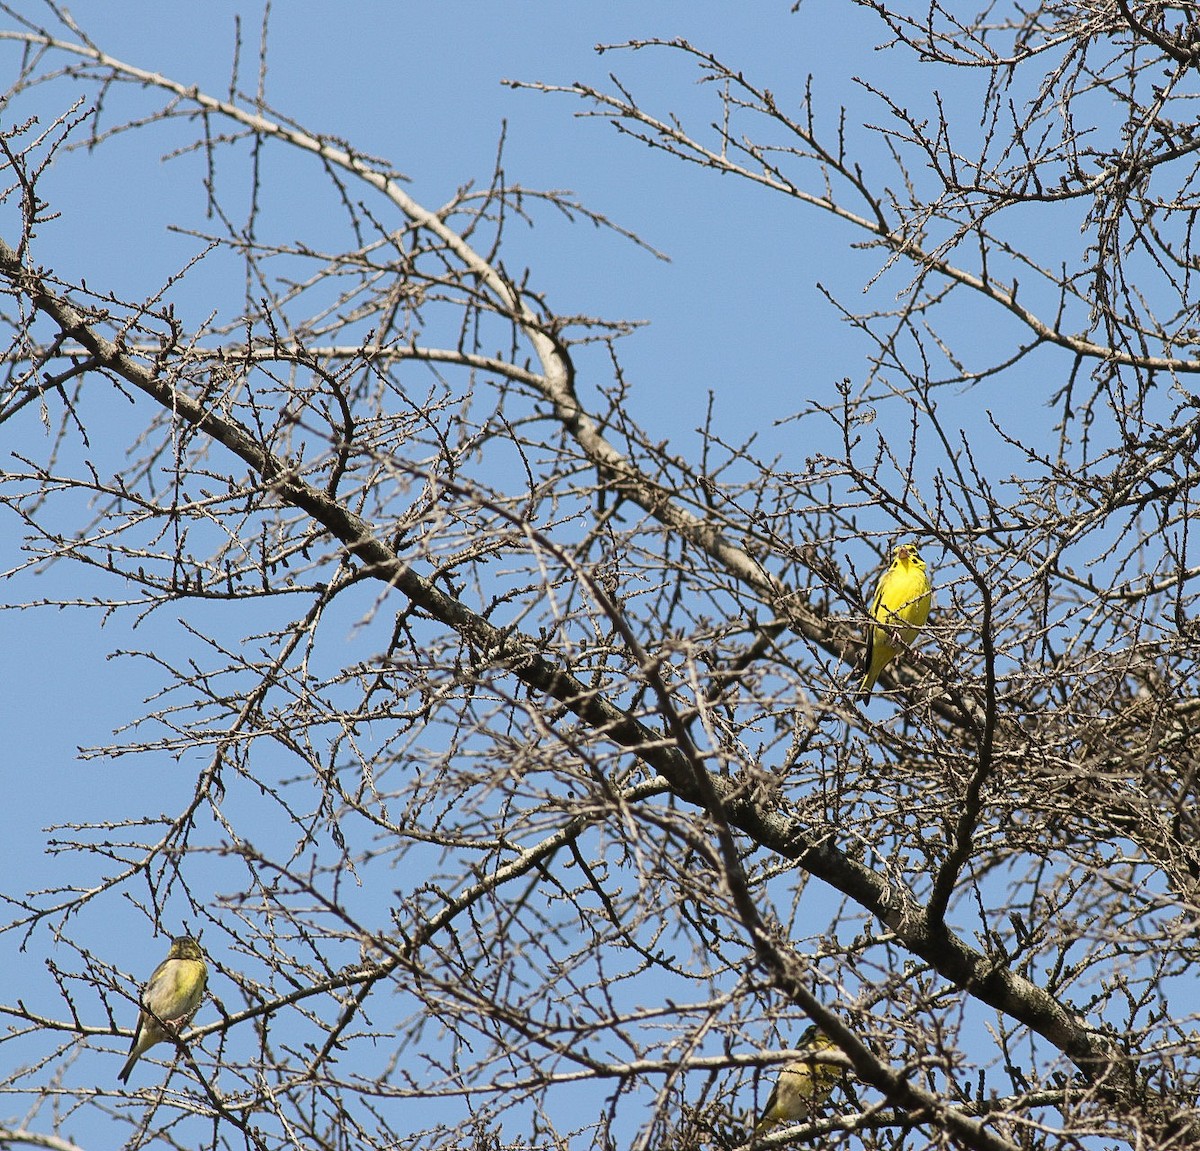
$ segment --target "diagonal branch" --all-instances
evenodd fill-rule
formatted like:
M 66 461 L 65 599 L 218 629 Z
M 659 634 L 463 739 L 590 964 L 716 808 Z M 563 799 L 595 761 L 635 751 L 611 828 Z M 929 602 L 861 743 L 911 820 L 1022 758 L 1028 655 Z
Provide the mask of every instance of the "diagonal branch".
M 416 605 L 460 634 L 492 668 L 512 673 L 530 687 L 560 702 L 598 733 L 630 751 L 663 776 L 677 796 L 703 810 L 722 813 L 728 824 L 848 895 L 893 930 L 910 950 L 931 962 L 946 979 L 1044 1035 L 1088 1074 L 1125 1087 L 1132 1084 L 1132 1073 L 1104 1035 L 1091 1028 L 1036 984 L 997 964 L 947 930 L 932 930 L 912 895 L 845 854 L 825 839 L 815 839 L 799 819 L 765 810 L 748 795 L 738 779 L 701 770 L 697 760 L 572 675 L 559 669 L 517 631 L 498 628 L 414 570 L 358 516 L 324 492 L 307 485 L 288 465 L 262 446 L 245 426 L 229 416 L 217 414 L 94 331 L 77 309 L 21 264 L 16 252 L 0 239 L 0 272 L 67 336 L 86 348 L 100 368 L 113 372 L 197 430 L 212 437 L 261 475 L 279 499 L 307 513 L 340 540 L 347 553 L 365 565 L 367 574 L 402 593 Z
M 829 626 L 806 607 L 802 598 L 769 572 L 749 553 L 734 544 L 707 519 L 688 511 L 675 491 L 653 482 L 605 437 L 599 423 L 580 405 L 574 391 L 574 369 L 567 350 L 505 275 L 446 222 L 442 213 L 426 208 L 405 191 L 398 176 L 378 169 L 369 159 L 294 126 L 284 124 L 155 73 L 129 65 L 93 47 L 41 35 L 0 31 L 0 40 L 11 39 L 77 55 L 124 78 L 165 91 L 207 113 L 224 117 L 266 137 L 281 140 L 349 173 L 381 193 L 413 223 L 435 235 L 492 297 L 497 311 L 517 324 L 531 343 L 543 374 L 530 380 L 553 405 L 555 416 L 614 489 L 719 563 L 730 574 L 771 603 L 785 603 L 788 625 L 813 642 L 829 645 Z

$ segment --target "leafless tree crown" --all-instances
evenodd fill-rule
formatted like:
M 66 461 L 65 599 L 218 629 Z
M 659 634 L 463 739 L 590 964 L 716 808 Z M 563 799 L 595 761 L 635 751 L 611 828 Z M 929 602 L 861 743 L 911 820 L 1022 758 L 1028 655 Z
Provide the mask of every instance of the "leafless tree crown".
M 1 4 L 3 52 L 18 68 L 4 101 L 3 324 L 7 607 L 79 608 L 172 638 L 120 654 L 152 665 L 159 691 L 94 757 L 189 780 L 177 806 L 131 788 L 126 818 L 55 828 L 47 846 L 71 857 L 71 879 L 37 892 L 4 891 L 9 947 L 50 956 L 41 999 L 10 985 L 2 1006 L 10 1139 L 68 1147 L 85 1115 L 114 1125 L 127 1144 L 265 1148 L 732 1147 L 789 1143 L 799 1132 L 752 1136 L 753 1113 L 810 1018 L 838 1043 L 847 1075 L 806 1131 L 820 1146 L 1180 1149 L 1200 1142 L 1196 997 L 1198 548 L 1200 325 L 1196 241 L 1200 21 L 1191 5 L 1130 2 L 911 6 L 862 1 L 892 65 L 847 92 L 784 97 L 714 48 L 656 39 L 604 47 L 613 77 L 599 86 L 516 82 L 699 170 L 756 185 L 871 260 L 866 295 L 826 294 L 830 327 L 849 349 L 842 383 L 807 378 L 770 416 L 802 446 L 787 460 L 721 431 L 736 396 L 715 385 L 710 420 L 694 435 L 636 424 L 619 352 L 632 322 L 559 311 L 540 288 L 538 263 L 512 260 L 512 228 L 557 213 L 650 247 L 572 197 L 514 184 L 503 164 L 437 207 L 419 203 L 401 171 L 270 107 L 240 53 L 227 91 L 209 94 L 113 57 L 56 5 Z M 55 160 L 99 166 L 130 133 L 200 164 L 204 210 L 178 209 L 195 258 L 133 300 L 43 254 Z M 115 1082 L 140 983 L 181 923 L 204 941 L 212 994 L 185 1042 L 144 1057 L 129 1092 Z M 854 696 L 869 595 L 892 544 L 918 540 L 937 584 L 931 623 L 865 706 Z M 695 70 L 711 103 L 695 123 L 620 79 L 628 53 L 652 53 Z M 261 208 L 276 156 L 326 205 L 320 227 Z M 145 934 L 146 971 L 122 971 L 102 950 L 108 914 Z M 29 576 L 53 568 L 74 591 L 43 596 Z M 194 283 L 228 285 L 201 310 Z

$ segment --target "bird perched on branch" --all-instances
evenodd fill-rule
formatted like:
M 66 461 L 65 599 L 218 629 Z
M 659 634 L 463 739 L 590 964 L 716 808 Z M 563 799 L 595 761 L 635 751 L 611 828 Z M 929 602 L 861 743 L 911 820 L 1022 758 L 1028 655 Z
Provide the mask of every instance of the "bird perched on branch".
M 914 543 L 905 543 L 895 549 L 891 564 L 880 580 L 871 604 L 870 613 L 876 623 L 869 628 L 866 656 L 866 672 L 859 687 L 864 701 L 869 699 L 879 675 L 898 653 L 912 644 L 919 628 L 927 622 L 932 602 L 932 587 L 927 567 Z
M 819 1061 L 811 1056 L 819 1053 L 840 1050 L 825 1034 L 814 1025 L 805 1030 L 797 1048 L 811 1052 L 810 1056 L 790 1062 L 782 1068 L 761 1116 L 754 1127 L 756 1133 L 781 1125 L 807 1119 L 825 1103 L 842 1074 L 842 1068 L 836 1063 Z
M 207 969 L 202 950 L 194 938 L 183 936 L 172 940 L 167 958 L 154 970 L 141 995 L 141 1007 L 129 1056 L 118 1077 L 121 1082 L 127 1082 L 135 1063 L 149 1048 L 179 1033 L 195 1015 L 203 999 L 207 980 Z

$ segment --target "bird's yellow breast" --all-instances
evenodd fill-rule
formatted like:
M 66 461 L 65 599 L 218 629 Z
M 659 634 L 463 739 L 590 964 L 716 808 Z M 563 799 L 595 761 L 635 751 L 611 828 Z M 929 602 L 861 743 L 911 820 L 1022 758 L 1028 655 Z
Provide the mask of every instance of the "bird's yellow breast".
M 920 561 L 905 558 L 897 560 L 880 584 L 872 610 L 872 615 L 883 624 L 902 623 L 914 628 L 922 625 L 927 621 L 931 605 L 930 584 L 926 568 Z M 911 642 L 912 636 L 907 634 L 906 641 Z

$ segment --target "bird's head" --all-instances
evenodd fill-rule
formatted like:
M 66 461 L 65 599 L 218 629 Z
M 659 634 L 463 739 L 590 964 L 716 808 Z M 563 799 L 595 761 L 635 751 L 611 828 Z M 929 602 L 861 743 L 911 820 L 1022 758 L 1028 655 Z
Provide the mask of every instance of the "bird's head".
M 172 939 L 168 958 L 175 959 L 203 960 L 203 952 L 195 939 L 189 936 L 183 936 Z
M 833 1042 L 816 1024 L 812 1024 L 802 1033 L 797 1048 L 802 1049 L 808 1048 L 825 1049 L 836 1046 Z

